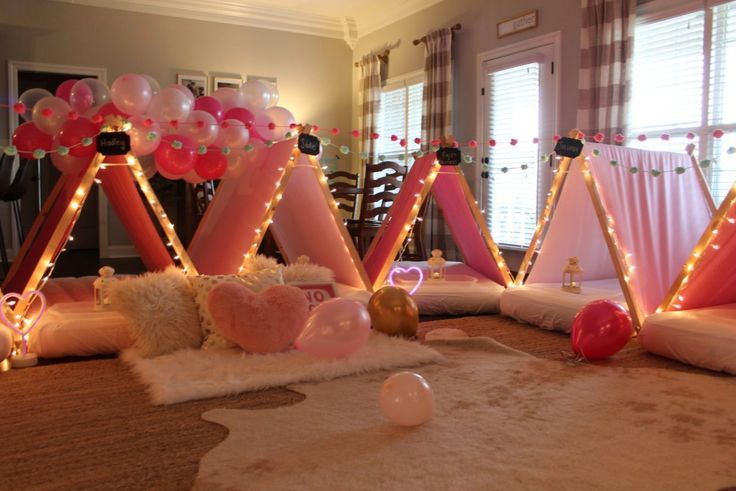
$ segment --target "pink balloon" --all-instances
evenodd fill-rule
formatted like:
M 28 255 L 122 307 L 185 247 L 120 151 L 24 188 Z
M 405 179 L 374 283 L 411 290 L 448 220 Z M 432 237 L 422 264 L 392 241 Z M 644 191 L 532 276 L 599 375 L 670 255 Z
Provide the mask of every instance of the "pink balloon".
M 242 84 L 239 90 L 241 95 L 242 105 L 255 112 L 261 111 L 267 107 L 271 99 L 271 86 L 259 80 L 251 80 Z
M 146 178 L 150 179 L 156 174 L 157 170 L 153 156 L 149 154 L 149 155 L 138 156 L 139 165 L 140 164 Z
M 204 111 L 212 115 L 216 120 L 218 122 L 222 121 L 224 113 L 222 105 L 219 100 L 213 97 L 209 96 L 204 96 L 195 98 L 194 109 Z
M 190 106 L 193 107 L 195 102 L 195 95 L 191 90 L 184 86 L 180 84 L 171 84 L 166 88 L 172 88 L 177 90 L 181 92 L 190 102 Z
M 295 342 L 295 347 L 299 350 L 323 358 L 346 358 L 361 348 L 367 340 L 370 333 L 371 321 L 366 308 L 360 302 L 343 298 L 335 298 L 320 304 L 312 310 L 305 324 L 305 328 Z
M 426 380 L 420 374 L 406 371 L 390 375 L 383 384 L 380 392 L 379 401 L 384 416 L 389 420 L 401 426 L 417 426 L 431 419 L 434 411 L 434 397 L 432 389 Z
M 616 353 L 627 344 L 632 334 L 632 326 L 631 319 L 627 311 L 619 304 L 606 300 L 597 300 L 586 305 L 577 313 L 574 319 L 571 332 L 571 338 L 572 348 L 575 353 L 591 360 L 606 358 Z
M 107 86 L 102 82 L 93 78 L 85 78 L 76 82 L 72 87 L 70 92 L 69 103 L 72 109 L 79 114 L 86 114 L 91 110 L 102 106 L 110 101 L 110 92 Z
M 88 168 L 93 156 L 77 157 L 70 155 L 72 154 L 62 155 L 58 153 L 50 153 L 52 164 L 63 174 L 79 174 L 83 172 Z
M 70 79 L 61 83 L 57 88 L 55 92 L 56 96 L 68 102 L 70 101 L 71 90 L 74 85 L 78 80 L 76 79 Z
M 196 157 L 196 144 L 190 139 L 183 135 L 168 135 L 163 137 L 160 144 L 154 153 L 155 161 L 158 169 L 171 175 L 182 176 L 193 169 Z M 176 143 L 180 144 L 180 148 L 174 148 Z
M 209 145 L 215 142 L 218 136 L 219 127 L 214 117 L 207 112 L 200 110 L 195 110 L 190 113 L 188 119 L 184 122 L 180 122 L 178 132 L 190 138 L 198 144 L 203 145 Z
M 219 147 L 213 145 L 208 147 L 206 153 L 197 155 L 194 167 L 194 169 L 199 176 L 206 180 L 218 179 L 222 177 L 227 168 L 227 159 Z
M 25 90 L 19 97 L 18 102 L 23 104 L 25 107 L 25 111 L 21 116 L 24 121 L 32 121 L 33 109 L 40 100 L 54 95 L 47 91 L 48 90 L 37 88 Z
M 109 115 L 113 119 L 120 119 L 124 120 L 129 118 L 130 115 L 120 110 L 116 105 L 111 102 L 104 104 L 94 113 L 99 117 L 102 118 L 102 122 L 103 121 L 107 120 Z
M 12 144 L 17 148 L 19 155 L 23 158 L 29 159 L 33 158 L 33 151 L 37 149 L 41 149 L 45 151 L 49 151 L 53 144 L 53 137 L 40 131 L 32 122 L 26 122 L 16 128 L 12 136 Z
M 253 125 L 255 121 L 255 115 L 249 110 L 245 108 L 241 107 L 235 107 L 225 112 L 223 119 L 234 119 L 239 121 L 246 125 L 246 128 Z
M 79 117 L 79 119 L 66 121 L 62 126 L 58 134 L 58 143 L 69 148 L 69 154 L 73 157 L 90 157 L 96 153 L 96 146 L 94 143 L 87 146 L 81 145 L 83 138 L 94 138 L 99 132 L 100 126 L 94 123 L 87 118 Z
M 216 99 L 220 102 L 225 112 L 233 108 L 241 105 L 240 103 L 241 97 L 239 92 L 235 89 L 227 87 L 221 87 L 212 93 L 212 97 Z
M 220 147 L 228 147 L 232 149 L 236 149 L 243 146 L 249 142 L 249 132 L 241 121 L 234 119 L 227 119 L 221 123 L 218 136 L 214 144 Z
M 266 141 L 273 140 L 271 141 L 285 139 L 286 133 L 293 132 L 289 125 L 295 123 L 295 119 L 291 112 L 284 108 L 279 106 L 273 106 L 257 113 L 255 117 L 255 130 L 260 138 Z
M 174 174 L 169 172 L 164 169 L 162 169 L 157 163 L 155 166 L 157 172 L 163 177 L 169 180 L 178 180 L 183 178 L 184 176 L 180 174 Z M 188 172 L 194 172 L 192 171 L 194 170 L 190 171 Z
M 181 177 L 187 182 L 195 185 L 198 184 L 203 183 L 206 179 L 203 178 L 193 169 L 183 176 Z
M 127 132 L 131 140 L 131 148 L 133 153 L 139 157 L 150 154 L 156 150 L 160 143 L 162 138 L 162 133 L 159 124 L 145 116 L 137 116 L 130 119 L 131 129 Z
M 112 101 L 118 109 L 127 114 L 135 116 L 143 114 L 147 109 L 153 96 L 151 87 L 148 81 L 143 76 L 136 74 L 129 73 L 120 76 L 114 81 L 110 89 Z
M 71 109 L 68 103 L 62 99 L 54 96 L 49 96 L 42 99 L 37 102 L 34 107 L 32 116 L 33 122 L 40 131 L 50 135 L 55 135 L 64 123 L 69 117 Z
M 249 144 L 252 148 L 249 152 L 242 148 L 234 148 L 227 157 L 228 167 L 222 178 L 227 179 L 242 175 L 248 166 L 253 166 L 263 162 L 266 157 L 268 149 L 264 143 L 260 140 L 251 139 Z
M 180 90 L 176 88 L 168 87 L 153 97 L 148 109 L 148 114 L 156 121 L 161 124 L 175 120 L 181 122 L 185 121 L 190 113 L 192 105 L 189 98 Z

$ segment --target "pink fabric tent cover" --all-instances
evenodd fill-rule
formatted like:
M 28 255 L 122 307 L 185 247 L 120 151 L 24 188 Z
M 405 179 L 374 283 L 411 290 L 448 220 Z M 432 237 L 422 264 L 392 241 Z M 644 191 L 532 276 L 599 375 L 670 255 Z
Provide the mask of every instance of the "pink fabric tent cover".
M 288 140 L 276 144 L 266 151 L 264 159 L 247 166 L 245 172 L 239 177 L 222 181 L 218 187 L 214 199 L 208 207 L 188 248 L 188 252 L 198 271 L 202 274 L 212 275 L 236 273 L 242 264 L 246 252 L 256 235 L 255 230 L 262 226 L 266 204 L 271 202 L 278 181 L 292 154 L 294 141 Z
M 465 178 L 456 173 L 454 167 L 443 166 L 432 184 L 431 192 L 434 197 L 467 265 L 491 280 L 505 286 L 503 276 L 487 245 L 465 197 L 461 180 Z M 372 250 L 363 260 L 370 279 L 375 282 L 387 261 L 393 261 L 392 253 L 394 245 L 404 232 L 404 228 L 411 214 L 412 209 L 417 200 L 416 195 L 421 192 L 435 162 L 435 154 L 431 153 L 415 161 L 403 183 L 399 194 L 383 224 L 381 234 Z
M 736 221 L 736 200 L 722 206 L 731 206 L 725 218 L 717 228 L 718 234 L 707 248 L 703 250 L 701 257 L 696 269 L 691 272 L 688 282 L 680 291 L 681 300 L 676 299 L 674 303 L 679 304 L 683 310 L 722 305 L 736 303 L 736 224 L 729 222 L 728 218 Z
M 262 226 L 266 204 L 272 200 L 278 179 L 292 154 L 295 140 L 288 140 L 276 144 L 271 148 L 262 162 L 249 167 L 243 175 L 237 178 L 223 181 L 217 190 L 216 196 L 201 223 L 189 248 L 190 257 L 201 274 L 235 274 L 242 264 L 244 255 L 256 236 L 255 229 Z M 292 171 L 277 207 L 270 227 L 285 255 L 294 262 L 299 255 L 308 255 L 311 261 L 332 269 L 338 282 L 361 289 L 367 288 L 360 273 L 362 265 L 355 263 L 349 249 L 352 245 L 343 239 L 341 221 L 336 221 L 323 192 L 323 188 L 311 164 L 303 156 Z
M 711 218 L 712 199 L 705 193 L 689 155 L 683 154 L 656 152 L 587 142 L 582 153 L 590 157 L 591 172 L 595 179 L 607 216 L 613 219 L 612 224 L 623 254 L 630 254 L 628 262 L 635 269 L 629 274 L 632 292 L 646 314 L 654 312 L 689 256 L 691 250 Z M 578 255 L 585 270 L 584 279 L 599 279 L 609 271 L 613 271 L 610 257 L 606 251 L 600 226 L 590 214 L 593 210 L 587 190 L 582 188 L 583 180 L 577 161 L 571 167 L 572 187 L 565 183 L 560 200 L 574 200 L 565 193 L 577 195 L 580 209 L 566 202 L 564 210 L 558 208 L 543 246 L 544 253 L 557 257 L 555 262 L 545 258 L 542 268 L 536 263 L 530 277 L 530 281 L 561 281 L 561 273 L 568 256 Z M 663 173 L 655 178 L 648 172 L 655 169 Z M 687 169 L 683 174 L 675 173 L 677 166 Z M 634 174 L 627 170 L 633 165 L 640 171 Z M 610 266 L 600 265 L 604 257 Z M 601 151 L 599 156 L 592 155 L 595 149 Z M 616 161 L 619 165 L 611 166 L 610 161 Z M 583 199 L 588 202 L 583 210 Z M 538 262 L 544 260 L 541 252 Z
M 168 265 L 173 265 L 173 261 L 149 215 L 128 168 L 124 167 L 110 167 L 97 173 L 109 201 L 114 208 L 146 267 L 151 271 L 165 269 Z M 58 185 L 63 187 L 32 244 L 15 276 L 7 278 L 3 286 L 4 291 L 21 291 L 28 282 L 35 268 L 72 199 L 84 173 L 72 176 L 66 175 Z M 62 240 L 58 248 L 65 246 Z

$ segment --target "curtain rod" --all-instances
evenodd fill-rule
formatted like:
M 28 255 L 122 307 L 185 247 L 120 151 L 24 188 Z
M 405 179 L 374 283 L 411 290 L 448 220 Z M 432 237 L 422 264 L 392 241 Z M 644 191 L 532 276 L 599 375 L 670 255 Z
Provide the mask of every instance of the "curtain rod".
M 462 26 L 462 25 L 458 23 L 450 27 L 450 28 L 452 35 L 456 31 L 457 31 L 461 30 Z M 421 43 L 426 42 L 426 36 L 422 37 L 413 41 L 413 45 L 417 46 Z
M 380 60 L 385 63 L 388 63 L 388 57 L 390 53 L 390 49 L 386 49 L 386 50 L 382 52 L 377 55 Z M 354 64 L 355 68 L 360 67 L 360 63 L 356 61 Z

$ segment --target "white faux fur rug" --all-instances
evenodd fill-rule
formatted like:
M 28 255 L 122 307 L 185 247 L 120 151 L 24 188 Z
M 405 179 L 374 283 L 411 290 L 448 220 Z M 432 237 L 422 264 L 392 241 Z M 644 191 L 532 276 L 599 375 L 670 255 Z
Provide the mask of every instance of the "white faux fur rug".
M 361 374 L 377 370 L 411 367 L 444 360 L 437 352 L 416 342 L 390 337 L 377 333 L 372 333 L 362 349 L 345 360 L 322 360 L 295 350 L 278 354 L 262 355 L 246 354 L 239 350 L 184 350 L 155 358 L 145 359 L 138 356 L 133 349 L 124 351 L 121 358 L 129 364 L 142 382 L 147 385 L 153 403 L 159 405 L 228 395 L 297 383 L 322 381 L 353 374 Z
M 662 490 L 677 489 L 715 490 L 736 485 L 736 379 L 655 369 L 625 369 L 584 365 L 573 366 L 520 354 L 484 337 L 431 344 L 450 361 L 417 369 L 433 387 L 436 405 L 435 418 L 416 428 L 401 428 L 384 421 L 378 402 L 379 388 L 389 373 L 385 372 L 292 388 L 307 395 L 305 400 L 292 406 L 258 410 L 214 410 L 204 413 L 203 418 L 229 428 L 229 437 L 201 459 L 195 490 L 246 489 L 290 490 L 539 489 L 551 490 L 630 489 Z

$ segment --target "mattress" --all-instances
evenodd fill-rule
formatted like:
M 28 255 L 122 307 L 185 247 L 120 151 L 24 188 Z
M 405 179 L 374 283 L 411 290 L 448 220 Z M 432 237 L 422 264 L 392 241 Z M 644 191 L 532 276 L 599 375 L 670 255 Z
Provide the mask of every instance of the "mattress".
M 682 311 L 666 312 L 650 315 L 645 321 L 639 335 L 639 342 L 644 349 L 650 352 L 696 366 L 712 370 L 725 372 L 736 375 L 736 304 L 726 305 Z
M 413 296 L 421 315 L 473 315 L 499 312 L 499 300 L 505 287 L 487 278 L 463 263 L 447 261 L 445 269 L 445 276 L 444 280 L 427 279 L 428 271 L 426 262 L 418 261 L 404 261 L 393 265 L 403 268 L 418 267 L 423 271 L 425 279 Z M 414 287 L 418 275 L 414 272 L 407 273 L 395 273 L 394 278 L 394 285 L 409 290 Z
M 546 329 L 566 332 L 570 332 L 574 318 L 578 311 L 592 301 L 604 299 L 616 302 L 628 309 L 627 305 L 617 278 L 583 282 L 582 292 L 578 294 L 562 291 L 560 283 L 535 283 L 506 289 L 501 296 L 500 305 L 501 313 L 522 322 L 534 325 Z
M 85 356 L 115 353 L 133 344 L 133 338 L 127 321 L 121 313 L 113 310 L 95 311 L 92 302 L 70 302 L 55 304 L 49 308 L 29 336 L 29 348 L 41 358 L 54 358 L 68 356 Z

